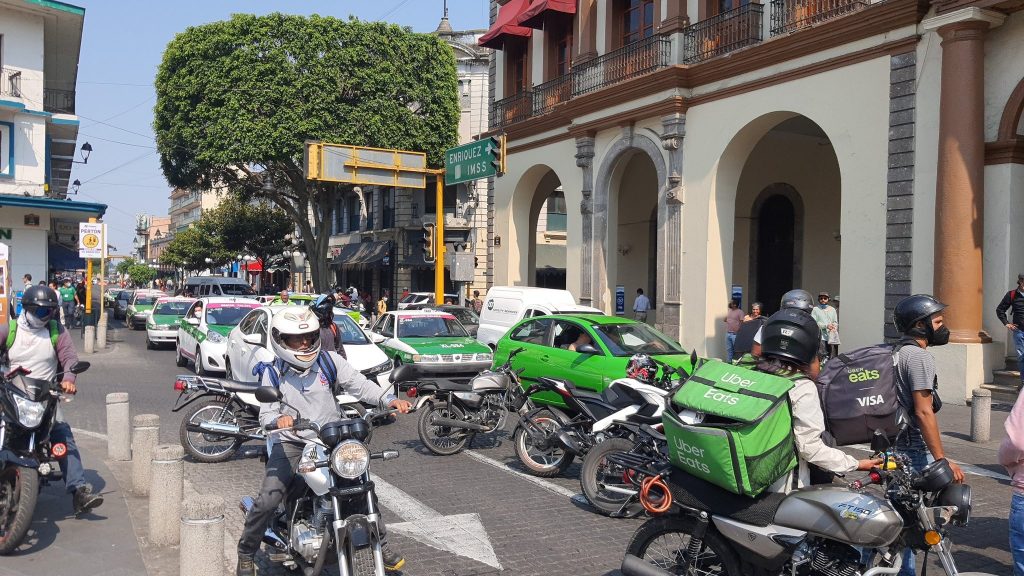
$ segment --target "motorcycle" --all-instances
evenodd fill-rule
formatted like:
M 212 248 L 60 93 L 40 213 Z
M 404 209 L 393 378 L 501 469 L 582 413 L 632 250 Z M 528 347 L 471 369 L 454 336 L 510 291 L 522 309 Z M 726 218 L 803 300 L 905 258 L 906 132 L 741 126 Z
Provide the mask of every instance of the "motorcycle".
M 229 461 L 243 444 L 249 441 L 263 441 L 267 435 L 259 423 L 260 402 L 254 394 L 260 384 L 190 375 L 178 375 L 173 386 L 179 394 L 172 412 L 178 412 L 190 406 L 183 416 L 179 429 L 179 440 L 184 449 L 194 460 L 204 463 L 215 463 Z M 356 417 L 364 415 L 367 411 L 354 396 L 339 393 L 335 398 L 349 416 Z
M 928 553 L 935 551 L 947 576 L 970 576 L 957 570 L 947 532 L 951 526 L 967 526 L 971 512 L 971 491 L 968 485 L 954 483 L 952 470 L 946 460 L 937 460 L 918 473 L 901 454 L 890 454 L 888 440 L 878 431 L 871 445 L 876 455 L 885 455 L 886 464 L 870 471 L 867 477 L 842 486 L 813 486 L 786 494 L 768 493 L 754 499 L 729 493 L 704 481 L 674 470 L 666 459 L 620 454 L 608 456 L 641 477 L 653 478 L 659 487 L 647 496 L 651 503 L 670 513 L 650 519 L 637 530 L 629 544 L 621 569 L 626 576 L 661 576 L 679 574 L 837 576 L 879 576 L 899 573 L 905 547 Z M 881 491 L 867 489 L 879 485 Z
M 406 371 L 406 378 L 414 378 L 402 384 L 415 383 L 406 391 L 409 398 L 417 398 L 414 411 L 421 410 L 418 421 L 418 434 L 421 442 L 433 453 L 439 455 L 451 455 L 457 453 L 470 444 L 476 435 L 493 433 L 504 428 L 506 417 L 510 411 L 517 412 L 529 402 L 519 379 L 519 373 L 511 368 L 512 359 L 525 349 L 519 348 L 511 352 L 506 362 L 500 367 L 482 372 L 467 383 L 448 380 L 415 381 L 416 372 Z
M 14 551 L 25 537 L 31 524 L 41 485 L 61 478 L 58 460 L 66 456 L 67 448 L 63 443 L 51 443 L 50 435 L 59 403 L 62 399 L 60 384 L 64 372 L 58 374 L 50 381 L 30 377 L 30 371 L 18 367 L 5 374 L 0 374 L 0 556 Z M 78 362 L 66 371 L 76 374 L 86 371 L 91 365 L 87 362 Z
M 375 488 L 368 471 L 370 461 L 377 459 L 387 461 L 398 457 L 399 453 L 393 450 L 371 453 L 367 445 L 372 430 L 371 417 L 376 414 L 393 414 L 394 410 L 377 412 L 371 411 L 361 417 L 344 417 L 321 427 L 299 416 L 291 428 L 279 429 L 273 424 L 266 426 L 264 431 L 285 430 L 297 431 L 312 430 L 318 436 L 303 441 L 302 456 L 295 469 L 305 482 L 294 482 L 276 516 L 263 536 L 263 543 L 268 546 L 269 559 L 289 569 L 299 569 L 307 576 L 319 575 L 328 562 L 337 564 L 341 576 L 371 575 L 384 576 L 381 536 L 381 514 L 376 505 Z M 266 386 L 255 389 L 255 396 L 261 402 L 281 402 L 281 392 L 277 388 Z M 240 503 L 241 510 L 247 514 L 254 504 L 253 498 L 246 496 Z M 348 513 L 347 510 L 365 510 L 365 513 Z
M 563 473 L 577 457 L 585 457 L 589 451 L 597 445 L 612 438 L 630 438 L 631 428 L 621 426 L 625 423 L 659 424 L 669 390 L 677 375 L 686 371 L 655 361 L 662 370 L 657 385 L 649 385 L 630 378 L 622 378 L 614 381 L 601 393 L 579 389 L 567 380 L 542 377 L 526 392 L 527 397 L 539 391 L 553 391 L 561 396 L 566 405 L 566 410 L 551 405 L 538 407 L 523 415 L 514 433 L 514 445 L 517 456 L 531 474 L 542 477 L 553 477 Z

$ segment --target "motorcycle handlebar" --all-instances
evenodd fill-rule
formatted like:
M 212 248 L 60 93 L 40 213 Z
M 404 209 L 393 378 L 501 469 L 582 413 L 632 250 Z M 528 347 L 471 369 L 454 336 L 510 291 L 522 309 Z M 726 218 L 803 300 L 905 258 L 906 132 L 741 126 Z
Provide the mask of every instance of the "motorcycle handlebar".
M 268 432 L 294 430 L 294 431 L 311 430 L 316 430 L 316 425 L 308 420 L 302 419 L 293 419 L 293 425 L 289 427 L 278 427 L 277 422 L 276 421 L 264 426 L 264 430 Z

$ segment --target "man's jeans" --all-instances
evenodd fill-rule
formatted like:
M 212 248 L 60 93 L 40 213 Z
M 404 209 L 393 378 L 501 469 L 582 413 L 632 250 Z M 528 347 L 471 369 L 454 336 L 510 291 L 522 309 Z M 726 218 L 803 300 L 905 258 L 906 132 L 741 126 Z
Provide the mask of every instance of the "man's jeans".
M 1024 576 L 1024 495 L 1018 493 L 1014 493 L 1011 502 L 1009 518 L 1009 539 L 1014 568 L 1013 576 Z
M 76 306 L 73 300 L 69 302 L 66 301 L 61 304 L 64 314 L 65 328 L 69 330 L 73 328 L 74 324 L 75 310 Z
M 64 443 L 68 449 L 64 458 L 59 459 L 59 465 L 65 480 L 66 489 L 68 493 L 73 493 L 80 487 L 86 484 L 82 462 L 75 440 L 70 427 L 66 422 L 56 422 L 51 429 L 50 438 L 51 444 Z
M 733 332 L 729 332 L 726 337 L 727 351 L 727 362 L 732 363 L 734 359 L 735 351 L 735 344 L 737 336 L 737 333 Z
M 920 471 L 933 461 L 931 454 L 927 449 L 908 449 L 901 452 L 910 458 L 911 465 L 915 471 Z M 905 548 L 903 556 L 903 561 L 901 569 L 897 576 L 916 576 L 915 559 L 914 551 L 910 548 Z
M 1018 368 L 1023 384 L 1024 382 L 1024 329 L 1020 329 L 1013 331 L 1013 336 L 1018 362 Z

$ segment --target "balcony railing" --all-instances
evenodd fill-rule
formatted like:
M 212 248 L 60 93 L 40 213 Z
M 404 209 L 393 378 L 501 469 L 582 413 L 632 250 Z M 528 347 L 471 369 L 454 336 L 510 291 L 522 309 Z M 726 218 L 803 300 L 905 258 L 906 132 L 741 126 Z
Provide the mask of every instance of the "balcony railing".
M 772 0 L 771 32 L 773 36 L 787 33 L 861 10 L 867 6 L 869 2 L 862 0 Z
M 572 96 L 573 75 L 570 73 L 535 87 L 533 91 L 534 96 L 533 109 L 534 115 L 543 115 L 549 113 L 555 105 L 568 101 Z
M 683 31 L 684 41 L 684 62 L 690 64 L 704 61 L 762 41 L 762 24 L 763 4 L 747 4 L 701 21 L 688 27 Z
M 533 116 L 533 90 L 525 90 L 511 96 L 495 102 L 492 107 L 493 116 L 491 120 L 491 125 L 496 127 L 505 126 L 525 120 Z
M 21 86 L 21 71 L 4 68 L 0 68 L 0 96 L 18 97 L 22 97 Z
M 625 46 L 586 62 L 573 70 L 573 96 L 577 96 L 595 91 L 620 82 L 648 74 L 661 68 L 671 65 L 671 42 L 667 37 L 652 36 Z
M 75 114 L 75 92 L 71 90 L 44 89 L 44 110 L 48 112 Z

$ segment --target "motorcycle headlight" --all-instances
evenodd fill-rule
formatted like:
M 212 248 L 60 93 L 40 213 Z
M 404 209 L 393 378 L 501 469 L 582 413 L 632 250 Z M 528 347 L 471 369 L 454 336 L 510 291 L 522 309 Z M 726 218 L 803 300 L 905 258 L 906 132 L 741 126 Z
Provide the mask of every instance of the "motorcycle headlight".
M 364 444 L 356 440 L 346 440 L 338 445 L 333 451 L 330 458 L 330 467 L 335 474 L 346 479 L 354 479 L 359 477 L 367 470 L 370 458 L 370 452 Z
M 41 424 L 45 411 L 45 403 L 32 401 L 26 398 L 12 394 L 18 413 L 18 419 L 21 425 L 26 428 L 36 428 Z
M 207 331 L 207 337 L 210 342 L 215 343 L 220 343 L 225 341 L 224 337 L 219 333 L 212 330 Z

